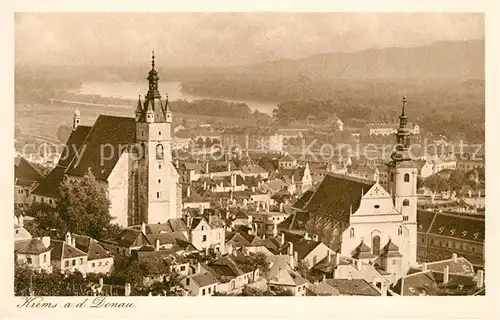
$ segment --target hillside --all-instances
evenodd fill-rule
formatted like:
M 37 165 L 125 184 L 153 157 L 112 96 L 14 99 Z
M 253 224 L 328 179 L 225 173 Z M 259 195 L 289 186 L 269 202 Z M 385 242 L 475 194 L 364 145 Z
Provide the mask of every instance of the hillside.
M 317 55 L 297 60 L 279 60 L 240 68 L 234 71 L 241 74 L 251 74 L 258 77 L 281 78 L 292 78 L 302 75 L 306 77 L 328 79 L 349 79 L 358 80 L 381 79 L 448 79 L 453 80 L 476 79 L 484 79 L 484 40 L 474 40 L 470 41 L 454 41 L 438 42 L 428 46 L 417 47 L 372 49 L 349 53 L 332 53 Z

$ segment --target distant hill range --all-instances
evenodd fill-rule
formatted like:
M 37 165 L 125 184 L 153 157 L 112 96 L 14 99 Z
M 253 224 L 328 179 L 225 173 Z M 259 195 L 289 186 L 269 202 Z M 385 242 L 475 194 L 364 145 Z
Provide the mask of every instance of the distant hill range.
M 241 75 L 250 75 L 267 78 L 308 78 L 340 80 L 344 79 L 359 80 L 392 79 L 445 79 L 456 80 L 475 79 L 484 80 L 485 52 L 485 40 L 472 40 L 470 41 L 449 41 L 437 42 L 427 46 L 372 49 L 348 53 L 331 53 L 316 55 L 301 59 L 285 59 L 248 66 L 225 69 Z

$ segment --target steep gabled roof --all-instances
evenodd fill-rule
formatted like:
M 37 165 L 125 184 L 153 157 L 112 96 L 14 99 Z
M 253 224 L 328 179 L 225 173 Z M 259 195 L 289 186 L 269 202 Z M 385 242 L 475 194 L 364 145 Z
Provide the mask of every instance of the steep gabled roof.
M 59 194 L 59 186 L 63 181 L 65 174 L 65 168 L 58 166 L 56 166 L 44 179 L 40 180 L 38 185 L 32 193 L 35 195 L 46 196 L 46 197 L 57 198 Z
M 376 182 L 367 180 L 344 175 L 334 174 L 328 174 L 310 197 L 305 205 L 300 204 L 303 210 L 315 215 L 317 214 L 331 217 L 341 221 L 348 221 L 352 207 L 352 212 L 355 212 L 359 207 L 362 197 Z
M 64 241 L 56 240 L 51 240 L 52 258 L 59 260 L 78 257 L 87 256 L 87 254 L 81 250 L 68 244 Z
M 115 165 L 121 155 L 121 151 L 135 141 L 136 129 L 135 118 L 100 115 L 97 119 L 82 145 L 82 155 L 79 162 L 75 157 L 70 164 L 66 173 L 72 176 L 82 176 L 86 174 L 90 167 L 97 180 L 107 180 Z M 103 148 L 107 154 L 101 154 Z
M 78 151 L 81 149 L 82 145 L 86 138 L 92 127 L 89 126 L 79 125 L 75 130 L 71 131 L 70 135 L 66 143 L 66 146 L 63 151 L 57 165 L 66 168 L 69 166 L 76 154 L 75 150 Z
M 22 157 L 18 157 L 15 162 L 16 162 L 14 167 L 15 179 L 17 180 L 33 182 L 35 181 L 39 181 L 43 179 L 43 175 L 32 165 L 24 158 Z
M 104 248 L 103 246 L 98 243 L 98 241 L 88 236 L 85 236 L 71 233 L 71 237 L 75 239 L 75 244 L 76 248 L 88 254 L 88 261 L 93 260 L 108 258 L 112 257 Z

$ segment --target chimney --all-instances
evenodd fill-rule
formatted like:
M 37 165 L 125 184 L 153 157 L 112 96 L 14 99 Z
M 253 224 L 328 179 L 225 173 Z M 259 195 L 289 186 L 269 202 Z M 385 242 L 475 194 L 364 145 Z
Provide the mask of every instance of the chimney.
M 155 239 L 154 247 L 154 251 L 159 251 L 160 245 L 160 241 L 157 237 L 157 239 Z
M 296 251 L 295 250 L 293 257 L 293 263 L 292 267 L 296 267 L 298 264 L 299 260 L 298 256 L 298 252 Z
M 388 290 L 387 285 L 384 280 L 383 282 L 382 280 L 381 285 L 381 296 L 387 296 L 387 292 Z
M 75 239 L 73 236 L 71 239 L 71 245 L 74 247 L 76 247 Z
M 288 255 L 291 256 L 293 255 L 293 244 L 292 242 L 288 242 Z
M 200 203 L 199 208 L 200 215 L 203 215 L 204 213 L 204 207 L 202 203 L 201 205 Z
M 22 214 L 20 214 L 18 218 L 18 223 L 19 227 L 23 227 L 24 225 L 24 218 Z
M 179 160 L 177 159 L 175 160 L 176 168 L 179 168 Z
M 228 254 L 228 255 L 232 255 L 233 250 L 233 246 L 232 245 L 228 245 L 226 248 L 226 250 Z
M 274 238 L 276 237 L 278 233 L 277 224 L 274 224 L 273 227 L 273 238 Z
M 206 190 L 207 190 L 207 183 L 205 180 L 203 184 L 203 189 Z
M 285 234 L 283 233 L 281 233 L 281 246 L 283 246 L 285 242 Z
M 67 232 L 65 236 L 65 242 L 69 245 L 73 244 L 72 243 L 71 239 L 71 235 L 70 232 Z
M 191 215 L 188 213 L 186 216 L 186 224 L 188 228 L 189 229 L 191 225 L 192 219 Z
M 338 253 L 336 253 L 335 258 L 335 266 L 338 266 L 340 263 L 340 254 Z
M 443 284 L 447 284 L 449 281 L 449 266 L 444 266 L 443 283 Z
M 209 167 L 209 163 L 208 160 L 205 164 L 205 172 L 206 174 L 210 173 Z
M 196 268 L 196 273 L 201 273 L 201 264 L 202 263 L 198 262 Z
M 99 286 L 102 288 L 104 284 L 102 276 L 100 279 L 99 277 Z
M 256 187 L 254 186 L 252 186 L 252 192 L 256 193 L 254 192 L 256 192 Z
M 284 204 L 282 201 L 279 206 L 279 210 L 280 212 L 284 212 Z
M 454 263 L 456 263 L 458 258 L 457 254 L 455 253 L 452 254 L 452 259 Z
M 227 165 L 228 172 L 231 172 L 231 163 L 232 162 L 228 161 L 228 167 Z
M 329 249 L 327 252 L 327 262 L 330 263 L 331 261 L 331 260 L 332 256 L 331 258 L 332 253 Z
M 145 222 L 142 222 L 141 227 L 141 231 L 145 236 L 146 232 L 146 226 Z
M 484 285 L 484 270 L 478 270 L 477 275 L 477 281 L 476 279 L 477 288 L 482 288 Z
M 304 239 L 309 240 L 311 240 L 311 238 L 310 238 L 308 233 L 306 232 L 304 235 Z
M 130 283 L 126 283 L 125 286 L 125 296 L 130 296 L 131 292 L 131 285 Z
M 190 185 L 188 185 L 186 191 L 186 197 L 190 197 L 191 193 L 191 189 Z
M 51 241 L 50 236 L 45 236 L 41 238 L 42 243 L 46 246 L 44 247 L 48 247 L 46 248 L 50 247 Z

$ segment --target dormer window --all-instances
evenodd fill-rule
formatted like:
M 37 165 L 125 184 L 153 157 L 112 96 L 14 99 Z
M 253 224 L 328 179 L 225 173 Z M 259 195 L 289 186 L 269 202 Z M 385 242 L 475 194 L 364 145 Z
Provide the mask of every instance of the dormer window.
M 475 238 L 473 239 L 478 239 L 479 235 L 479 232 L 475 232 L 477 233 L 474 233 L 473 237 Z
M 451 235 L 454 235 L 456 231 L 455 229 L 452 229 L 450 232 Z
M 464 230 L 462 233 L 462 237 L 465 237 L 467 234 L 467 230 Z

